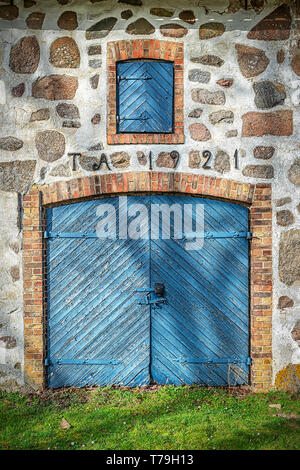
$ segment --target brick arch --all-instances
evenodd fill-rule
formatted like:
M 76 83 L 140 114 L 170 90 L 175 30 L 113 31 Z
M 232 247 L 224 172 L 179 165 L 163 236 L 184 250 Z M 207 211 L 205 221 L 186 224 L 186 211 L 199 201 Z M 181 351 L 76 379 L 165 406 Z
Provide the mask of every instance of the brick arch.
M 184 117 L 183 113 L 184 97 L 183 65 L 184 63 L 184 52 L 183 43 L 153 39 L 138 39 L 134 40 L 124 40 L 109 42 L 107 44 L 107 144 L 180 144 L 184 143 Z M 128 134 L 117 134 L 116 105 L 116 97 L 117 93 L 116 82 L 116 63 L 120 61 L 131 60 L 137 60 L 140 59 L 149 59 L 169 61 L 174 63 L 174 134 L 158 134 L 150 133 L 136 134 L 132 133 Z
M 44 224 L 43 208 L 104 196 L 115 196 L 119 194 L 150 193 L 168 193 L 185 194 L 219 199 L 249 206 L 250 229 L 254 237 L 250 243 L 250 355 L 252 359 L 251 372 L 251 384 L 254 390 L 259 391 L 269 389 L 272 384 L 272 221 L 271 184 L 252 184 L 191 173 L 150 172 L 111 173 L 104 175 L 97 175 L 53 183 L 39 187 L 35 186 L 23 197 L 23 269 L 24 315 L 24 349 L 25 364 L 24 371 L 26 379 L 31 385 L 40 387 L 44 385 L 45 329 L 47 300 L 46 295 L 46 243 L 43 238 Z

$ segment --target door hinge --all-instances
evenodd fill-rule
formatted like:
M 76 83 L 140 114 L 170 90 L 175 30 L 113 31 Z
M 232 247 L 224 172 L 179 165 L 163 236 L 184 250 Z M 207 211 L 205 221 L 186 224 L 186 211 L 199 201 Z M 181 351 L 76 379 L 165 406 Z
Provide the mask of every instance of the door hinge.
M 178 234 L 174 235 L 173 239 L 180 239 L 184 240 L 197 238 L 212 239 L 234 238 L 241 238 L 252 239 L 252 233 L 250 232 L 197 232 L 191 232 L 193 233 Z
M 147 75 L 147 73 L 145 73 L 140 77 L 134 77 L 118 76 L 117 81 L 118 79 L 118 84 L 121 81 L 134 81 L 141 80 L 141 81 L 153 79 L 151 75 Z
M 188 357 L 180 357 L 173 360 L 176 362 L 178 362 L 182 364 L 188 363 L 201 364 L 237 364 L 241 363 L 242 364 L 251 365 L 251 359 L 250 357 L 244 358 L 208 358 Z
M 55 359 L 49 358 L 45 359 L 45 366 L 58 365 L 116 365 L 121 363 L 121 361 L 110 359 Z
M 44 233 L 44 237 L 45 239 L 54 238 L 99 238 L 97 233 L 90 233 L 80 232 L 76 233 L 68 232 L 51 232 L 45 231 Z M 109 233 L 108 236 L 106 237 L 109 237 Z

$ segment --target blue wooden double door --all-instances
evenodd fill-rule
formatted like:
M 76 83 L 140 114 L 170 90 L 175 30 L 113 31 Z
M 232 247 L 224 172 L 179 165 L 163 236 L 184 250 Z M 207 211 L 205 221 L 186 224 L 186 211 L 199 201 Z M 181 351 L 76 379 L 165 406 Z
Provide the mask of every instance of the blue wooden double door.
M 48 383 L 50 387 L 97 385 L 141 386 L 153 383 L 164 384 L 203 384 L 213 386 L 248 383 L 249 367 L 248 262 L 248 209 L 242 206 L 215 200 L 172 195 L 147 195 L 97 199 L 47 209 L 47 305 L 47 355 L 46 360 Z

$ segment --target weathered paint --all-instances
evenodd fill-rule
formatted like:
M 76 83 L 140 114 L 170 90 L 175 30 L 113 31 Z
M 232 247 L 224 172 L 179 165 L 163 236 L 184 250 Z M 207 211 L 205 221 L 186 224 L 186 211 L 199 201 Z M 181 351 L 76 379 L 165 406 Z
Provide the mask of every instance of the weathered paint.
M 173 100 L 174 74 L 173 63 L 162 62 L 158 61 L 130 61 L 117 63 L 117 104 L 118 108 L 117 117 L 119 122 L 118 127 L 118 132 L 154 132 L 159 133 L 164 132 L 169 133 L 173 131 Z
M 119 198 L 96 200 L 53 208 L 47 210 L 48 264 L 48 382 L 51 387 L 70 385 L 84 386 L 88 384 L 107 385 L 115 384 L 133 386 L 154 382 L 171 384 L 194 383 L 217 385 L 248 383 L 249 336 L 248 331 L 248 209 L 241 206 L 217 201 L 176 196 L 127 197 L 129 213 L 134 204 L 144 203 L 149 216 L 143 229 L 147 233 L 149 229 L 158 228 L 159 238 L 129 239 L 95 238 L 91 236 L 95 231 L 100 218 L 96 212 L 100 205 L 112 204 L 119 221 Z M 161 227 L 153 227 L 154 218 L 150 218 L 152 204 L 175 206 L 182 209 L 188 204 L 204 206 L 205 222 L 204 233 L 223 233 L 223 238 L 206 238 L 201 249 L 187 251 L 185 237 L 174 236 L 174 221 L 171 217 L 171 238 L 167 238 Z M 156 302 L 162 299 L 152 292 L 155 283 L 164 284 L 166 303 Z M 113 212 L 107 220 L 111 230 L 114 220 Z M 239 238 L 231 232 L 244 232 L 244 238 Z M 129 225 L 134 218 L 134 212 L 129 219 Z M 146 291 L 151 292 L 145 302 Z M 224 232 L 228 232 L 228 238 L 224 238 Z

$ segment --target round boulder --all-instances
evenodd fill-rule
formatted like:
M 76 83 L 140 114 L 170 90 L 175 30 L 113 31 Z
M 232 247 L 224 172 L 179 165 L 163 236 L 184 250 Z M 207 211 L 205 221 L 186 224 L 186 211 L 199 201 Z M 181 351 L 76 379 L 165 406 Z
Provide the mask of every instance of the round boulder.
M 67 37 L 57 38 L 51 45 L 50 50 L 50 61 L 55 67 L 62 68 L 78 68 L 80 64 L 80 53 L 77 44 L 73 38 Z
M 64 136 L 60 133 L 56 131 L 44 131 L 37 134 L 35 141 L 36 147 L 40 158 L 45 161 L 50 162 L 56 161 L 64 155 L 65 149 L 65 140 Z
M 27 36 L 29 37 L 24 37 L 19 40 L 16 45 L 12 46 L 10 56 L 9 66 L 13 72 L 20 74 L 32 74 L 36 71 L 39 64 L 40 58 L 40 48 L 37 40 L 35 36 Z

